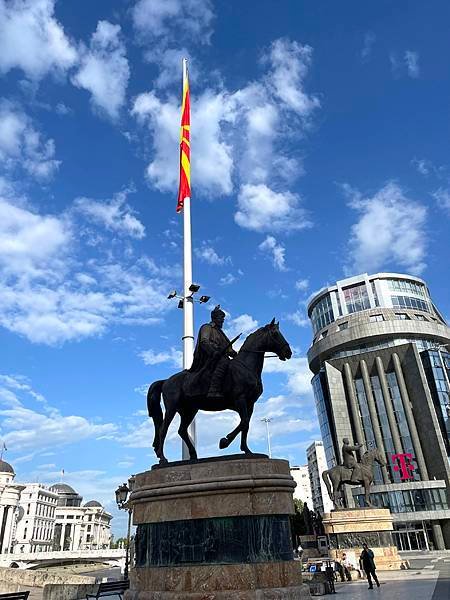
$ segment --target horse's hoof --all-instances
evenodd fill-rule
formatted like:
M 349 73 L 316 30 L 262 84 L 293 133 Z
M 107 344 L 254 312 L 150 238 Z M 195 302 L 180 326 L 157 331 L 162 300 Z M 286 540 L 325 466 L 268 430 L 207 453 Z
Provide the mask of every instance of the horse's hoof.
M 225 437 L 224 437 L 220 439 L 219 444 L 219 448 L 222 449 L 226 448 L 228 447 L 230 443 L 228 439 Z

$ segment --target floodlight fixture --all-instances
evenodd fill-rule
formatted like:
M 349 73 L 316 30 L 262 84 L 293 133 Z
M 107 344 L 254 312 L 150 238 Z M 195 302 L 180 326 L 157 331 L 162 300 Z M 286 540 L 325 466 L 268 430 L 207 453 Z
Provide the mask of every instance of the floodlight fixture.
M 210 300 L 210 296 L 204 295 L 202 295 L 199 300 L 200 303 L 206 303 Z
M 189 291 L 192 291 L 190 292 L 195 293 L 199 291 L 200 287 L 200 285 L 193 283 L 189 286 Z
M 176 297 L 177 296 L 177 292 L 178 291 L 174 290 L 172 291 L 168 294 L 167 299 L 172 299 Z
M 185 308 L 184 307 L 184 301 L 185 300 L 181 299 L 178 304 L 178 308 L 181 309 Z

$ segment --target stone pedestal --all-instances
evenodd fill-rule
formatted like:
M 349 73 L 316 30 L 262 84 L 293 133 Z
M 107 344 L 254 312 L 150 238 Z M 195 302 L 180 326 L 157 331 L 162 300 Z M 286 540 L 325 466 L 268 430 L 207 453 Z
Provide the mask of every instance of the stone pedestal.
M 241 454 L 218 459 L 203 459 L 193 463 L 174 463 L 136 475 L 135 489 L 131 497 L 133 508 L 133 521 L 137 528 L 135 544 L 135 563 L 130 574 L 130 589 L 126 595 L 127 600 L 290 600 L 309 597 L 309 591 L 302 586 L 300 565 L 293 560 L 289 515 L 293 513 L 292 493 L 295 486 L 287 461 L 270 459 L 266 457 L 244 458 Z
M 353 550 L 357 559 L 362 551 L 362 543 L 367 543 L 374 553 L 377 569 L 382 570 L 400 569 L 401 560 L 392 538 L 393 520 L 389 509 L 358 508 L 354 509 L 335 510 L 324 514 L 323 521 L 325 532 L 329 536 L 330 548 L 330 556 L 339 560 L 347 550 Z

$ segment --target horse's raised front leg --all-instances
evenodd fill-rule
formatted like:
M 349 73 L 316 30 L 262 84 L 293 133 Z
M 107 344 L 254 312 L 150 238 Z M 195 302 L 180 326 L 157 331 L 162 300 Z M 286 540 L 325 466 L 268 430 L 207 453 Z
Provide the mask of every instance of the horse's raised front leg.
M 227 448 L 234 440 L 238 434 L 241 430 L 241 421 L 236 428 L 231 432 L 224 437 L 220 439 L 219 444 L 219 448 L 222 449 Z
M 156 450 L 156 454 L 159 459 L 160 464 L 166 464 L 168 461 L 164 454 L 164 444 L 168 429 L 176 413 L 176 410 L 172 408 L 166 409 L 166 411 L 163 422 L 161 427 L 160 434 L 159 443 Z
M 197 413 L 197 409 L 188 408 L 187 410 L 180 411 L 181 421 L 178 433 L 182 439 L 186 444 L 188 448 L 190 459 L 193 460 L 197 459 L 197 453 L 194 445 L 190 437 L 188 432 L 188 428 Z

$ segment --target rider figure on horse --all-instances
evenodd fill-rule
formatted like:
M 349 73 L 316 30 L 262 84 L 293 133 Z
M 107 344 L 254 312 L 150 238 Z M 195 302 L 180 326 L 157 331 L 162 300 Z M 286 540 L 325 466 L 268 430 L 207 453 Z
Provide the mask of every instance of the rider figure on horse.
M 352 474 L 350 480 L 351 481 L 356 483 L 362 479 L 361 467 L 355 458 L 353 452 L 361 452 L 363 445 L 358 443 L 354 445 L 350 445 L 350 442 L 348 438 L 343 438 L 342 453 L 343 466 L 351 470 Z
M 230 341 L 222 330 L 225 317 L 225 313 L 218 304 L 211 312 L 211 322 L 203 325 L 200 329 L 199 332 L 192 365 L 189 372 L 197 372 L 208 364 L 214 367 L 207 397 L 215 400 L 223 398 L 223 384 L 229 365 L 229 359 L 237 356 L 237 352 L 232 349 Z

